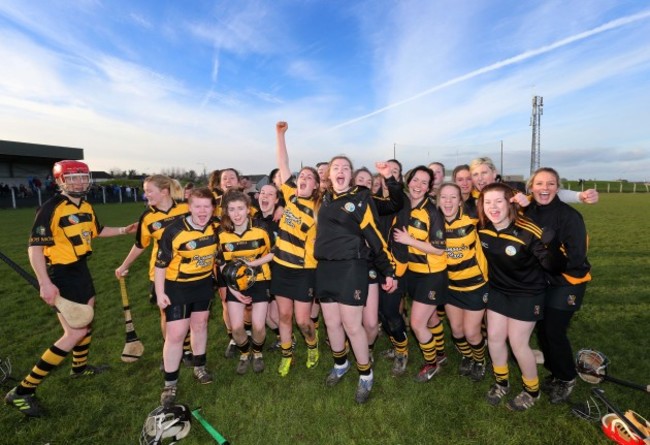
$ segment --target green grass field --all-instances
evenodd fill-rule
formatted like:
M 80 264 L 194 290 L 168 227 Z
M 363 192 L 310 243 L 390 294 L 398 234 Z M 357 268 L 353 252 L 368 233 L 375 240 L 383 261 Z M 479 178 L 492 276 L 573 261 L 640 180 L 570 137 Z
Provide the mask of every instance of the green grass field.
M 493 379 L 489 376 L 479 384 L 457 375 L 458 358 L 446 334 L 450 362 L 441 374 L 425 385 L 411 379 L 421 363 L 421 355 L 412 342 L 409 376 L 397 379 L 390 376 L 390 363 L 378 358 L 375 368 L 375 388 L 369 404 L 358 407 L 353 399 L 357 378 L 353 371 L 336 388 L 326 388 L 323 381 L 333 361 L 322 343 L 320 364 L 313 370 L 305 369 L 306 350 L 299 341 L 296 365 L 285 379 L 276 375 L 279 353 L 265 353 L 267 368 L 263 374 L 235 375 L 236 362 L 222 357 L 227 342 L 218 304 L 212 313 L 208 346 L 208 366 L 216 376 L 213 385 L 197 385 L 188 369 L 182 368 L 178 399 L 192 408 L 203 407 L 203 414 L 233 445 L 266 444 L 603 444 L 610 443 L 596 425 L 570 415 L 569 405 L 551 406 L 544 397 L 525 413 L 512 413 L 503 406 L 492 408 L 483 399 Z M 133 364 L 121 363 L 120 356 L 124 343 L 124 323 L 119 288 L 113 272 L 130 248 L 132 238 L 95 239 L 91 266 L 98 295 L 90 362 L 111 364 L 111 372 L 86 380 L 69 379 L 70 357 L 46 379 L 37 392 L 49 416 L 31 421 L 7 406 L 0 407 L 0 444 L 136 444 L 146 415 L 157 406 L 163 381 L 159 368 L 161 349 L 158 308 L 148 303 L 147 259 L 141 257 L 132 268 L 127 282 L 136 329 L 146 348 L 144 358 Z M 601 202 L 595 206 L 580 206 L 590 232 L 593 275 L 582 310 L 575 316 L 571 334 L 575 350 L 584 347 L 599 349 L 611 358 L 610 375 L 644 384 L 650 383 L 650 364 L 647 359 L 650 318 L 650 234 L 645 230 L 650 206 L 650 194 L 601 194 Z M 0 293 L 2 300 L 0 357 L 11 357 L 14 378 L 21 379 L 32 367 L 41 353 L 60 336 L 60 328 L 53 312 L 42 303 L 36 292 L 5 264 L 0 264 Z M 34 210 L 1 210 L 0 250 L 31 272 L 25 250 Z M 607 396 L 622 409 L 632 409 L 650 418 L 650 395 L 609 383 L 602 384 Z M 141 204 L 96 206 L 100 221 L 106 225 L 122 225 L 136 220 L 143 209 Z M 189 445 L 215 443 L 196 421 L 188 437 L 181 442 Z M 572 401 L 584 402 L 593 386 L 579 382 Z M 519 373 L 510 365 L 515 394 L 520 390 Z M 381 335 L 375 351 L 385 350 L 390 342 Z

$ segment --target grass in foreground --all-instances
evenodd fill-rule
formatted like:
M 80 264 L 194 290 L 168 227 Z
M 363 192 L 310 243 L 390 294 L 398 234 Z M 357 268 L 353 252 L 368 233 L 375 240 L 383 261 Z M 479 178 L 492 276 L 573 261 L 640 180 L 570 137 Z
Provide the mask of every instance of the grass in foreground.
M 457 376 L 458 359 L 447 334 L 450 361 L 443 373 L 427 384 L 416 384 L 412 379 L 422 361 L 419 351 L 412 346 L 408 377 L 396 379 L 390 376 L 390 364 L 377 356 L 390 344 L 383 335 L 376 345 L 375 387 L 369 404 L 357 407 L 353 399 L 357 376 L 353 369 L 336 388 L 326 388 L 323 380 L 333 362 L 325 345 L 321 344 L 321 362 L 314 370 L 305 369 L 306 349 L 299 340 L 296 365 L 285 379 L 276 375 L 280 353 L 265 353 L 266 371 L 260 375 L 250 373 L 242 377 L 235 375 L 236 361 L 222 358 L 227 343 L 218 304 L 213 307 L 208 346 L 208 366 L 216 375 L 213 385 L 197 385 L 188 369 L 182 369 L 178 400 L 194 408 L 201 405 L 203 416 L 233 444 L 449 444 L 610 444 L 597 426 L 571 416 L 568 405 L 553 406 L 543 397 L 530 411 L 514 414 L 502 406 L 492 408 L 483 400 L 492 378 L 477 384 Z M 136 444 L 146 415 L 157 406 L 163 381 L 159 368 L 161 349 L 158 308 L 148 303 L 147 260 L 141 257 L 132 268 L 127 282 L 136 329 L 146 348 L 144 357 L 134 364 L 124 364 L 119 359 L 124 342 L 124 323 L 118 283 L 112 274 L 130 248 L 132 238 L 96 239 L 91 264 L 98 296 L 90 363 L 110 363 L 111 372 L 86 380 L 69 380 L 69 359 L 46 380 L 37 393 L 50 414 L 42 419 L 28 420 L 10 407 L 0 407 L 0 444 Z M 586 346 L 603 351 L 611 360 L 610 375 L 648 384 L 647 328 L 650 324 L 650 302 L 646 293 L 650 285 L 650 235 L 644 229 L 650 195 L 603 195 L 598 206 L 580 206 L 591 236 L 590 258 L 594 279 L 588 290 L 585 307 L 575 316 L 571 332 L 575 350 Z M 0 292 L 4 307 L 0 320 L 2 328 L 0 356 L 12 358 L 15 378 L 23 378 L 44 350 L 60 335 L 58 322 L 33 289 L 5 265 L 0 265 Z M 0 250 L 30 271 L 25 248 L 34 210 L 1 210 Z M 604 382 L 607 396 L 622 409 L 633 409 L 646 417 L 650 416 L 650 397 L 643 393 Z M 96 206 L 101 222 L 107 225 L 122 225 L 135 220 L 143 209 L 139 204 Z M 188 445 L 214 443 L 196 421 L 188 438 L 181 442 Z M 593 386 L 580 382 L 572 400 L 584 401 Z M 512 368 L 513 395 L 520 390 L 519 373 Z

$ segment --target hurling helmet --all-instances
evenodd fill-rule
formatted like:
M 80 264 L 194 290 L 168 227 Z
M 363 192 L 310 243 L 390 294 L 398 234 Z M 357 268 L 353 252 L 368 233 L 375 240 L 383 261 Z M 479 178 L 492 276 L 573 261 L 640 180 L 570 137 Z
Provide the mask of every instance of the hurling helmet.
M 183 404 L 179 404 L 165 408 L 161 405 L 150 413 L 144 423 L 140 438 L 139 445 L 162 445 L 164 439 L 171 438 L 170 445 L 186 437 L 189 433 L 191 426 L 191 413 L 189 407 Z
M 598 384 L 603 380 L 607 373 L 607 368 L 610 360 L 601 352 L 590 349 L 580 349 L 576 355 L 576 370 L 581 379 L 592 384 Z
M 53 176 L 60 188 L 67 194 L 73 197 L 84 197 L 87 193 L 90 186 L 91 177 L 88 165 L 83 162 L 74 160 L 63 160 L 54 164 L 53 169 Z M 79 186 L 84 186 L 81 190 Z
M 241 292 L 246 290 L 253 286 L 255 282 L 257 273 L 254 267 L 248 266 L 242 259 L 236 259 L 226 264 L 222 271 L 226 284 L 233 289 Z
M 0 358 L 0 385 L 2 385 L 11 378 L 12 366 L 9 357 L 5 357 L 7 358 Z

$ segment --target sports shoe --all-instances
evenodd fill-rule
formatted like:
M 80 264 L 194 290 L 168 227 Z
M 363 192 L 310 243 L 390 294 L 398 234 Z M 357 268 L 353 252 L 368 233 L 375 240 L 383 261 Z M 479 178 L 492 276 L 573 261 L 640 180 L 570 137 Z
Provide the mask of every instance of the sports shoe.
M 366 379 L 360 378 L 357 387 L 355 394 L 355 400 L 358 404 L 362 404 L 367 402 L 370 396 L 373 384 L 373 380 L 372 376 L 370 379 Z
M 441 352 L 443 353 L 437 353 L 437 356 L 436 361 L 439 367 L 447 364 L 448 358 L 446 354 L 447 353 Z
M 503 397 L 509 392 L 510 388 L 509 382 L 506 386 L 501 385 L 495 382 L 490 388 L 487 394 L 486 399 L 489 404 L 493 406 L 498 405 Z
M 4 400 L 6 404 L 13 407 L 26 416 L 31 417 L 41 417 L 43 414 L 43 410 L 34 394 L 20 395 L 16 393 L 17 388 L 12 388 L 5 396 Z
M 441 367 L 437 364 L 433 364 L 425 363 L 421 368 L 414 378 L 414 380 L 418 382 L 423 383 L 430 381 L 435 375 L 439 373 Z
M 73 378 L 89 377 L 100 374 L 104 372 L 109 369 L 109 365 L 103 365 L 97 366 L 87 365 L 82 372 L 76 372 L 73 370 L 70 371 L 70 377 Z
M 174 404 L 176 399 L 177 389 L 177 385 L 169 385 L 165 386 L 161 394 L 160 402 L 163 407 L 167 408 Z
M 252 360 L 252 368 L 254 373 L 260 373 L 264 371 L 265 367 L 265 365 L 262 354 L 254 354 Z
M 307 358 L 306 367 L 309 369 L 313 368 L 318 365 L 320 355 L 317 347 L 315 348 L 308 348 L 307 351 Z
M 394 348 L 391 348 L 384 351 L 382 351 L 380 355 L 384 358 L 388 360 L 392 360 L 396 357 L 395 356 L 396 353 Z
M 351 367 L 350 361 L 346 361 L 343 367 L 336 367 L 335 365 L 327 376 L 325 381 L 326 385 L 332 387 L 339 383 L 344 376 L 349 370 Z
M 286 377 L 288 374 L 292 365 L 294 364 L 293 356 L 289 357 L 282 357 L 281 360 L 280 364 L 278 368 L 278 374 L 282 377 Z
M 470 378 L 475 382 L 479 382 L 483 380 L 486 374 L 487 366 L 487 361 L 478 362 L 473 360 L 472 366 L 470 372 Z
M 192 352 L 183 352 L 182 361 L 183 365 L 187 367 L 193 367 L 194 365 L 194 361 Z
M 236 368 L 236 373 L 239 375 L 244 375 L 247 371 L 249 367 L 251 361 L 252 355 L 250 354 L 242 354 L 240 357 L 239 361 Z
M 194 367 L 193 374 L 197 381 L 201 384 L 208 384 L 213 382 L 213 378 L 211 374 L 206 370 L 205 366 L 201 366 L 199 367 Z
M 567 401 L 574 388 L 576 384 L 576 380 L 575 378 L 569 381 L 556 380 L 554 388 L 550 391 L 549 396 L 550 403 L 554 404 L 558 404 Z
M 462 356 L 461 359 L 458 370 L 460 376 L 469 376 L 473 367 L 474 362 L 472 358 L 464 356 Z
M 408 362 L 408 354 L 396 353 L 395 352 L 393 361 L 393 365 L 391 369 L 391 374 L 395 377 L 401 376 L 405 374 Z
M 278 337 L 278 339 L 270 345 L 267 349 L 267 351 L 280 351 L 281 349 L 281 341 Z
M 228 344 L 224 353 L 225 358 L 234 358 L 236 354 L 237 348 L 235 341 L 231 339 Z
M 541 381 L 540 386 L 540 390 L 544 393 L 549 395 L 554 391 L 556 384 L 557 386 L 558 379 L 551 374 L 547 376 Z
M 513 399 L 508 402 L 507 405 L 508 408 L 513 411 L 524 411 L 532 407 L 535 403 L 540 397 L 539 393 L 536 397 L 525 391 L 522 391 Z

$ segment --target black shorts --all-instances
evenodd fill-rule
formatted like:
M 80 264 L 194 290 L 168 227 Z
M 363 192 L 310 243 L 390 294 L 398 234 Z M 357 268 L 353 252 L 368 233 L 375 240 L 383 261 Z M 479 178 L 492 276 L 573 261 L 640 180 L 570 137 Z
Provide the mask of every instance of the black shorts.
M 270 299 L 270 280 L 265 280 L 263 281 L 257 281 L 248 289 L 242 292 L 243 295 L 248 296 L 252 298 L 252 303 L 268 302 Z M 227 288 L 226 295 L 226 302 L 232 302 L 241 303 L 231 292 L 230 288 Z
M 476 289 L 468 291 L 461 291 L 450 289 L 448 289 L 447 298 L 447 303 L 446 303 L 464 310 L 476 311 L 480 311 L 485 309 L 487 305 L 489 293 L 489 286 L 487 283 Z
M 539 320 L 543 318 L 545 294 L 544 292 L 538 295 L 531 297 L 523 297 L 519 296 L 513 297 L 505 294 L 490 287 L 487 309 L 516 320 L 530 322 Z
M 383 277 L 378 271 L 375 266 L 373 262 L 369 262 L 368 265 L 368 278 L 369 284 L 376 284 L 380 283 L 380 279 L 383 284 Z
M 413 300 L 421 303 L 435 306 L 447 303 L 448 279 L 448 275 L 446 269 L 440 272 L 430 273 L 418 273 L 407 270 L 402 278 L 406 285 L 405 289 L 408 294 Z
M 165 320 L 168 322 L 186 319 L 190 318 L 191 314 L 196 312 L 209 311 L 212 301 L 208 300 L 185 304 L 173 304 L 169 306 L 164 309 L 165 316 Z
M 302 302 L 312 302 L 314 298 L 315 276 L 315 269 L 291 268 L 272 261 L 271 268 L 272 276 L 270 288 L 271 294 Z
M 322 260 L 318 262 L 316 270 L 316 297 L 323 303 L 335 302 L 346 305 L 355 306 L 364 306 L 366 302 L 368 293 L 368 262 L 365 260 L 350 260 L 332 261 Z
M 545 306 L 554 309 L 573 312 L 578 310 L 581 306 L 587 286 L 587 282 L 575 285 L 559 286 L 551 286 L 547 288 L 546 293 Z
M 77 262 L 65 265 L 48 265 L 47 269 L 48 275 L 53 283 L 59 290 L 59 294 L 63 297 L 69 300 L 77 303 L 86 304 L 96 294 L 93 281 L 85 257 Z
M 203 301 L 211 301 L 214 297 L 214 293 L 212 285 L 212 279 L 211 276 L 195 281 L 180 282 L 165 280 L 165 292 L 169 298 L 172 305 L 181 305 Z

